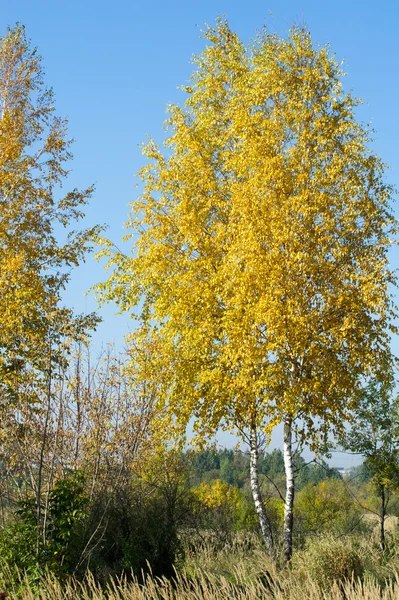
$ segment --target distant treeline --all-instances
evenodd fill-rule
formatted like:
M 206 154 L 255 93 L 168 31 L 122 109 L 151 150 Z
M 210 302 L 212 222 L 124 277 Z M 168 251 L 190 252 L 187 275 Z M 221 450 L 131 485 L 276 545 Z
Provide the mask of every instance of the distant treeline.
M 192 487 L 204 481 L 209 481 L 219 479 L 225 483 L 236 486 L 241 489 L 249 486 L 249 465 L 250 457 L 249 452 L 238 451 L 231 449 L 210 449 L 198 453 L 188 452 L 184 456 L 190 466 Z M 296 486 L 298 490 L 310 483 L 315 485 L 329 478 L 343 479 L 340 472 L 335 468 L 330 467 L 326 462 L 320 461 L 307 462 L 302 456 L 298 455 L 294 459 L 296 474 Z M 278 484 L 280 479 L 282 486 L 285 478 L 283 452 L 279 449 L 275 449 L 270 452 L 261 452 L 259 456 L 259 474 L 274 481 Z M 366 467 L 360 466 L 354 472 L 354 476 L 365 482 L 369 477 Z

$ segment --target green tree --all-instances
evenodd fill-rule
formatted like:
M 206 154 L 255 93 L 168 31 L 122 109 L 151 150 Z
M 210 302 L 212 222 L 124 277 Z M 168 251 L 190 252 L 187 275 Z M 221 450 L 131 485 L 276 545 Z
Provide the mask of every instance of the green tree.
M 297 457 L 295 461 L 296 479 L 296 487 L 300 489 L 309 483 L 317 484 L 327 479 L 340 479 L 342 478 L 338 470 L 330 467 L 324 461 L 319 463 L 318 462 L 306 463 L 302 457 Z
M 353 424 L 349 431 L 344 433 L 341 441 L 345 449 L 361 454 L 365 457 L 365 469 L 373 484 L 379 497 L 380 544 L 384 551 L 386 546 L 385 537 L 385 522 L 388 506 L 392 496 L 392 491 L 399 486 L 399 396 L 392 397 L 394 382 L 392 377 L 390 382 L 384 385 L 376 381 L 371 381 L 362 392 L 360 404 L 353 415 Z
M 301 531 L 304 535 L 331 534 L 344 534 L 351 531 L 360 518 L 360 512 L 358 507 L 351 496 L 345 484 L 342 480 L 330 479 L 326 479 L 316 485 L 312 483 L 308 483 L 298 494 L 295 510 L 298 520 L 298 524 Z
M 263 473 L 273 479 L 278 476 L 284 473 L 284 459 L 283 454 L 280 449 L 276 448 L 270 453 L 264 455 L 264 460 L 259 464 L 261 465 L 260 472 Z
M 220 466 L 220 479 L 225 483 L 230 485 L 234 485 L 235 481 L 234 470 L 233 458 L 226 455 L 221 457 Z
M 155 378 L 163 360 L 165 381 L 159 399 L 160 410 L 174 434 L 184 434 L 190 419 L 195 418 L 194 430 L 201 442 L 214 434 L 218 428 L 236 429 L 250 446 L 251 488 L 263 535 L 270 554 L 274 555 L 273 537 L 259 487 L 258 462 L 261 437 L 281 421 L 284 425 L 284 458 L 286 474 L 284 553 L 286 561 L 291 558 L 294 496 L 293 429 L 308 444 L 321 445 L 330 429 L 339 430 L 348 411 L 355 405 L 359 376 L 374 374 L 383 378 L 390 355 L 389 327 L 394 311 L 389 287 L 396 279 L 389 267 L 387 253 L 395 228 L 390 206 L 391 188 L 384 183 L 382 161 L 368 149 L 369 132 L 356 121 L 355 110 L 360 102 L 342 90 L 341 70 L 327 48 L 313 49 L 309 31 L 294 27 L 286 40 L 263 30 L 247 49 L 223 20 L 205 32 L 207 47 L 195 60 L 196 69 L 186 90 L 185 107 L 169 106 L 169 135 L 164 153 L 152 140 L 142 149 L 149 162 L 139 173 L 145 188 L 133 205 L 128 225 L 135 240 L 131 255 L 122 254 L 106 239 L 99 257 L 106 256 L 112 272 L 107 282 L 96 286 L 102 300 L 115 300 L 122 310 L 135 310 L 142 327 L 132 334 L 136 343 L 148 336 L 157 342 L 160 351 L 153 369 Z

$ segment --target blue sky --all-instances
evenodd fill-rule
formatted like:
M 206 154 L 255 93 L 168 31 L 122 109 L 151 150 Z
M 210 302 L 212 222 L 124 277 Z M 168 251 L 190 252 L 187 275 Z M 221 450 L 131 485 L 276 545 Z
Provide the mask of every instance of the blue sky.
M 55 89 L 57 113 L 69 118 L 71 135 L 75 140 L 70 186 L 82 187 L 96 183 L 96 193 L 87 211 L 87 224 L 106 223 L 109 227 L 107 236 L 119 243 L 128 211 L 127 205 L 137 195 L 135 174 L 143 163 L 140 146 L 148 134 L 160 141 L 163 136 L 162 124 L 165 118 L 165 108 L 168 103 L 181 103 L 184 95 L 176 88 L 188 81 L 192 68 L 190 57 L 205 47 L 200 35 L 206 23 L 214 26 L 217 15 L 224 15 L 244 42 L 248 42 L 264 24 L 271 30 L 283 35 L 293 24 L 307 24 L 315 44 L 329 43 L 338 60 L 344 59 L 345 86 L 366 101 L 358 113 L 361 120 L 372 123 L 375 130 L 374 148 L 390 167 L 387 176 L 391 183 L 397 185 L 399 172 L 399 154 L 396 147 L 399 138 L 398 99 L 399 92 L 398 47 L 399 3 L 389 0 L 379 3 L 363 0 L 337 0 L 333 2 L 280 0 L 235 2 L 222 0 L 192 2 L 188 0 L 162 1 L 115 0 L 111 3 L 100 0 L 69 0 L 65 2 L 42 0 L 1 0 L 0 36 L 18 21 L 26 26 L 28 35 L 43 57 L 46 83 Z M 96 304 L 92 296 L 83 296 L 90 286 L 104 278 L 103 268 L 88 257 L 88 263 L 74 273 L 65 301 L 79 312 L 95 310 Z M 104 320 L 96 336 L 96 343 L 111 341 L 120 343 L 129 326 L 129 317 L 114 317 L 114 307 L 108 306 L 99 311 Z M 396 261 L 398 254 L 393 251 L 391 260 Z

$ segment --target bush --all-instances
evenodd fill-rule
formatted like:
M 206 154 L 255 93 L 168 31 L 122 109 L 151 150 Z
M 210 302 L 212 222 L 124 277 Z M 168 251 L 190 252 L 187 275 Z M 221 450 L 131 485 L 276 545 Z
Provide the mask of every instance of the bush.
M 132 573 L 138 577 L 150 569 L 155 576 L 172 576 L 175 562 L 181 551 L 181 546 L 177 532 L 178 526 L 188 509 L 187 505 L 191 497 L 175 472 L 163 470 L 164 478 L 156 472 L 152 480 L 136 477 L 121 478 L 117 486 L 95 490 L 89 499 L 85 489 L 85 476 L 81 471 L 68 472 L 65 478 L 57 480 L 49 494 L 47 505 L 42 507 L 39 520 L 36 497 L 22 503 L 12 516 L 14 520 L 0 533 L 0 589 L 9 587 L 14 581 L 17 585 L 21 573 L 33 586 L 48 570 L 62 582 L 71 574 L 82 580 L 90 569 L 101 584 L 107 582 L 111 575 L 131 577 Z M 8 564 L 7 579 L 2 578 L 2 571 Z
M 150 570 L 154 576 L 173 576 L 173 568 L 177 558 L 181 551 L 181 547 L 177 532 L 181 498 L 172 498 L 158 490 L 142 489 L 137 481 L 133 486 L 124 488 L 97 496 L 92 506 L 90 516 L 90 527 L 87 532 L 87 537 L 90 544 L 80 568 L 79 576 L 83 577 L 88 568 L 102 585 L 112 576 L 131 578 L 132 574 L 139 577 Z M 89 538 L 96 531 L 95 538 Z
M 296 518 L 295 523 L 296 533 L 301 535 L 340 534 L 350 532 L 359 527 L 361 519 L 359 509 L 350 496 L 343 480 L 327 479 L 316 485 L 309 483 L 298 493 L 294 509 Z
M 37 582 L 47 569 L 59 577 L 66 575 L 72 570 L 79 556 L 80 540 L 82 534 L 88 500 L 84 490 L 84 474 L 79 471 L 69 471 L 65 478 L 57 480 L 49 496 L 49 500 L 46 514 L 43 506 L 41 518 L 38 522 L 37 505 L 37 498 L 31 498 L 20 503 L 15 515 L 15 521 L 2 531 L 0 537 L 0 566 L 7 566 L 8 577 L 15 581 L 19 580 L 20 573 L 26 575 L 32 585 Z
M 240 504 L 240 495 L 237 488 L 221 481 L 219 478 L 211 482 L 203 481 L 199 487 L 193 489 L 192 493 L 194 500 L 194 512 L 193 516 L 197 530 L 205 530 L 212 535 L 214 543 L 223 545 L 230 540 L 232 534 L 238 527 Z
M 353 577 L 355 579 L 362 578 L 364 571 L 364 566 L 358 552 L 352 547 L 348 541 L 339 540 L 331 538 L 323 538 L 308 542 L 306 549 L 294 555 L 292 563 L 293 569 L 297 571 L 300 575 L 308 574 L 311 579 L 323 589 L 329 589 L 335 583 L 341 585 Z

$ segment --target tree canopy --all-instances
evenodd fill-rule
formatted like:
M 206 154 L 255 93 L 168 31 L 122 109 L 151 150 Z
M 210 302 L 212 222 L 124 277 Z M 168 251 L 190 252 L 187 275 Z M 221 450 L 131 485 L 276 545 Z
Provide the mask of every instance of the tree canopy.
M 263 30 L 247 49 L 222 19 L 205 33 L 207 47 L 196 59 L 190 84 L 183 88 L 188 96 L 183 107 L 169 106 L 168 135 L 164 151 L 151 140 L 142 149 L 149 162 L 139 173 L 144 185 L 142 195 L 132 204 L 127 239 L 135 238 L 131 255 L 122 254 L 106 239 L 100 256 L 107 255 L 112 271 L 107 282 L 96 287 L 101 298 L 115 300 L 122 310 L 134 311 L 147 335 L 158 340 L 158 359 L 168 365 L 164 397 L 160 396 L 180 431 L 184 431 L 190 418 L 196 417 L 195 428 L 201 437 L 212 435 L 220 425 L 241 430 L 255 424 L 270 430 L 278 420 L 301 416 L 304 429 L 312 432 L 324 423 L 337 429 L 355 400 L 361 376 L 373 374 L 382 380 L 390 359 L 389 331 L 395 311 L 390 293 L 396 278 L 389 266 L 387 253 L 396 229 L 390 206 L 392 188 L 384 182 L 384 164 L 370 149 L 370 131 L 356 120 L 357 99 L 343 90 L 341 80 L 343 73 L 327 47 L 314 48 L 308 30 L 294 27 L 286 39 Z
M 92 186 L 82 191 L 75 189 L 63 194 L 61 188 L 68 173 L 67 164 L 72 156 L 70 150 L 71 141 L 67 139 L 67 120 L 55 115 L 53 90 L 45 88 L 41 58 L 26 37 L 25 29 L 19 24 L 0 39 L 0 290 L 2 300 L 0 308 L 0 377 L 5 397 L 9 399 L 15 392 L 18 373 L 25 369 L 24 377 L 26 383 L 31 373 L 47 372 L 50 364 L 60 359 L 63 353 L 61 340 L 95 322 L 93 315 L 83 320 L 76 319 L 70 310 L 62 305 L 62 292 L 68 280 L 71 268 L 79 264 L 87 250 L 89 240 L 98 228 L 73 232 L 72 228 L 83 215 L 82 209 L 93 191 Z

